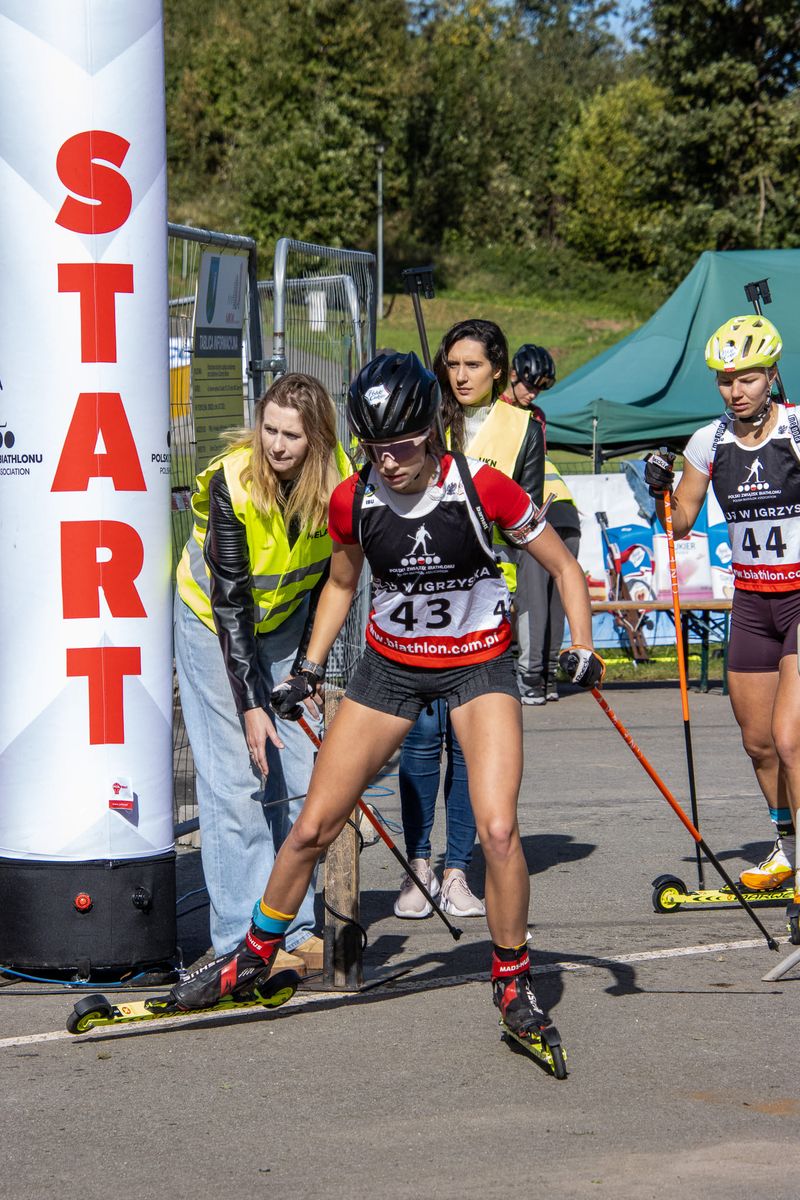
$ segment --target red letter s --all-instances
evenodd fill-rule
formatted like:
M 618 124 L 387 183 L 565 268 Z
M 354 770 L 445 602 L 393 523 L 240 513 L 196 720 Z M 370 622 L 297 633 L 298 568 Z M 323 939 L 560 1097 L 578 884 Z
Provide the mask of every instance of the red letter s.
M 68 196 L 56 218 L 56 223 L 77 233 L 100 234 L 111 232 L 123 225 L 131 211 L 132 195 L 128 182 L 120 172 L 104 164 L 111 163 L 114 168 L 121 166 L 130 146 L 129 142 L 119 135 L 102 130 L 80 132 L 64 142 L 57 155 L 56 168 L 60 180 L 70 191 L 88 199 L 81 200 Z

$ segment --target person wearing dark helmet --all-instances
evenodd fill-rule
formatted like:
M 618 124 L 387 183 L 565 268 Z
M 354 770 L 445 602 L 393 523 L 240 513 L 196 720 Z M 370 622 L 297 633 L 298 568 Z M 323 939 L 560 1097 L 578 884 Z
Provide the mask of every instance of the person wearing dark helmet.
M 552 578 L 534 559 L 526 558 L 518 567 L 515 599 L 519 653 L 517 667 L 523 704 L 536 705 L 558 700 L 557 674 L 558 658 L 564 634 L 564 611 L 560 596 Z M 555 496 L 547 512 L 548 523 L 555 529 L 571 553 L 577 558 L 580 541 L 580 518 L 573 497 L 559 471 L 546 452 L 546 414 L 536 403 L 537 397 L 556 382 L 556 369 L 552 356 L 546 348 L 527 342 L 513 356 L 508 388 L 502 399 L 513 406 L 531 414 L 541 425 L 545 452 L 543 494 Z
M 545 415 L 543 411 L 535 402 L 538 395 L 553 386 L 556 380 L 556 366 L 550 353 L 546 348 L 530 343 L 524 343 L 514 354 L 509 375 L 509 387 L 503 398 L 517 407 L 527 409 L 544 427 Z
M 425 707 L 404 740 L 398 762 L 398 783 L 406 854 L 413 871 L 437 900 L 442 910 L 458 918 L 485 916 L 485 904 L 473 892 L 467 879 L 477 835 L 477 831 L 470 801 L 466 765 L 461 747 L 454 733 L 445 701 L 439 698 Z M 395 916 L 408 920 L 424 919 L 432 915 L 434 909 L 409 873 L 403 875 L 393 909 Z M 434 826 L 440 782 L 442 782 L 445 811 L 446 843 L 441 885 L 432 864 L 431 836 Z M 376 351 L 376 358 L 399 353 L 394 348 L 385 347 Z
M 544 468 L 544 440 L 540 426 L 498 402 L 508 377 L 508 346 L 501 328 L 492 321 L 470 317 L 453 325 L 444 335 L 435 355 L 434 370 L 442 390 L 442 420 L 447 448 L 461 451 L 503 471 L 523 488 L 537 507 L 541 505 Z M 439 881 L 431 864 L 430 832 L 433 825 L 443 745 L 446 751 L 445 798 L 447 814 L 447 844 L 440 903 L 443 910 L 458 917 L 485 916 L 485 906 L 468 885 L 467 874 L 476 832 L 469 803 L 467 774 L 461 748 L 443 699 L 422 712 L 403 748 L 399 768 L 403 823 L 407 851 L 416 874 L 434 896 L 439 891 Z M 393 911 L 401 918 L 424 917 L 432 912 L 431 906 L 410 875 L 405 874 Z M 509 591 L 515 587 L 517 555 L 496 532 L 494 548 Z
M 800 431 L 794 409 L 771 399 L 783 342 L 776 327 L 762 315 L 733 316 L 711 335 L 705 349 L 706 364 L 714 373 L 725 413 L 693 434 L 684 450 L 684 469 L 671 501 L 674 538 L 684 537 L 694 526 L 710 484 L 726 518 L 731 546 L 734 586 L 728 654 L 728 685 L 733 711 L 776 830 L 776 842 L 766 860 L 741 872 L 740 883 L 747 889 L 768 891 L 789 885 L 796 866 L 796 828 L 800 789 L 800 753 L 797 730 L 800 713 L 800 677 L 797 666 L 800 613 L 800 517 L 793 514 L 800 512 Z M 674 453 L 660 451 L 647 457 L 644 475 L 663 523 L 665 490 L 672 491 Z M 800 902 L 800 877 L 795 880 L 796 902 Z
M 185 977 L 172 989 L 171 1002 L 178 1010 L 211 1006 L 225 993 L 242 994 L 267 970 L 302 898 L 319 856 L 338 834 L 369 782 L 400 745 L 422 708 L 435 698 L 445 697 L 467 761 L 472 802 L 486 863 L 486 914 L 494 947 L 492 969 L 493 998 L 510 1028 L 521 1032 L 541 1030 L 549 1024 L 532 989 L 526 940 L 530 883 L 515 815 L 522 768 L 521 711 L 509 646 L 508 594 L 492 550 L 491 527 L 496 521 L 511 541 L 537 557 L 555 577 L 561 589 L 576 645 L 562 655 L 563 668 L 584 688 L 600 684 L 605 666 L 592 650 L 590 605 L 583 572 L 519 486 L 494 468 L 441 448 L 434 432 L 440 405 L 440 385 L 412 353 L 372 360 L 351 383 L 348 402 L 349 422 L 369 461 L 359 474 L 335 489 L 330 502 L 329 527 L 334 546 L 329 577 L 321 596 L 305 659 L 299 672 L 272 692 L 274 710 L 291 720 L 324 676 L 324 662 L 348 612 L 366 556 L 376 581 L 364 652 L 320 750 L 304 806 L 277 858 L 263 897 L 256 901 L 249 933 L 234 952 Z

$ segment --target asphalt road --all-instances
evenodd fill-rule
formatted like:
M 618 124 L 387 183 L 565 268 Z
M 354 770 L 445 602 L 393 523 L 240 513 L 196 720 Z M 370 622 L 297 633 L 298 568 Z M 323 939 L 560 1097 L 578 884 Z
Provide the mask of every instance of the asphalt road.
M 526 768 L 519 812 L 532 879 L 531 930 L 537 989 L 550 1007 L 568 1049 L 569 1079 L 560 1083 L 500 1041 L 486 976 L 489 950 L 485 921 L 473 918 L 456 944 L 437 919 L 402 923 L 391 914 L 400 872 L 381 844 L 362 854 L 363 917 L 369 932 L 368 969 L 405 968 L 395 983 L 348 997 L 312 992 L 312 980 L 278 1013 L 175 1021 L 71 1038 L 63 1029 L 73 999 L 25 985 L 0 990 L 1 1197 L 96 1200 L 177 1195 L 346 1198 L 479 1197 L 666 1197 L 797 1200 L 800 1163 L 796 1135 L 800 1098 L 796 1067 L 800 970 L 773 984 L 760 980 L 792 947 L 772 953 L 746 914 L 734 908 L 653 913 L 650 881 L 667 870 L 695 883 L 694 844 L 591 696 L 571 694 L 555 705 L 525 710 Z M 705 839 L 732 874 L 769 849 L 771 828 L 725 697 L 692 694 L 691 707 L 701 824 Z M 672 790 L 689 806 L 678 687 L 655 685 L 644 688 L 608 687 L 606 696 Z M 188 962 L 208 949 L 206 911 L 180 918 L 181 941 Z M 198 884 L 198 853 L 181 853 L 179 894 Z M 758 910 L 772 934 L 785 938 L 784 910 L 773 907 Z M 395 793 L 375 800 L 386 816 L 399 819 L 399 800 Z M 483 873 L 478 851 L 473 872 L 477 890 Z M 443 848 L 443 823 L 437 820 L 436 845 Z

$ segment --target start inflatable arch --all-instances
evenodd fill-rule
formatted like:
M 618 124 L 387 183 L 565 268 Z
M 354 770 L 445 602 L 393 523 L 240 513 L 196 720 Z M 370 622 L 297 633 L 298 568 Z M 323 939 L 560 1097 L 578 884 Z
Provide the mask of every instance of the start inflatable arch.
M 175 947 L 171 742 L 172 678 L 171 662 L 165 138 L 161 0 L 26 3 L 0 0 L 1 93 L 5 111 L 14 115 L 0 134 L 0 284 L 3 318 L 0 324 L 0 626 L 3 642 L 0 664 L 0 964 L 30 967 L 120 967 L 169 959 Z

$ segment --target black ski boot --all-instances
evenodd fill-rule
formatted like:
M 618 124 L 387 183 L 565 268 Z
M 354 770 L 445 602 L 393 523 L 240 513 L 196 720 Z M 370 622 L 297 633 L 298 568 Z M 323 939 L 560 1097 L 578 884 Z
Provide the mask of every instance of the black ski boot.
M 255 999 L 258 986 L 265 983 L 269 976 L 272 962 L 283 939 L 264 934 L 252 924 L 245 939 L 231 952 L 188 974 L 171 989 L 168 999 L 170 1006 L 183 1011 L 208 1008 L 218 1004 L 226 995 L 242 1001 Z
M 533 987 L 529 969 L 529 957 L 527 952 L 513 961 L 502 961 L 495 950 L 492 969 L 493 999 L 501 1014 L 503 1022 L 512 1033 L 523 1035 L 532 1033 L 537 1034 L 550 1025 L 550 1021 L 539 1005 Z

